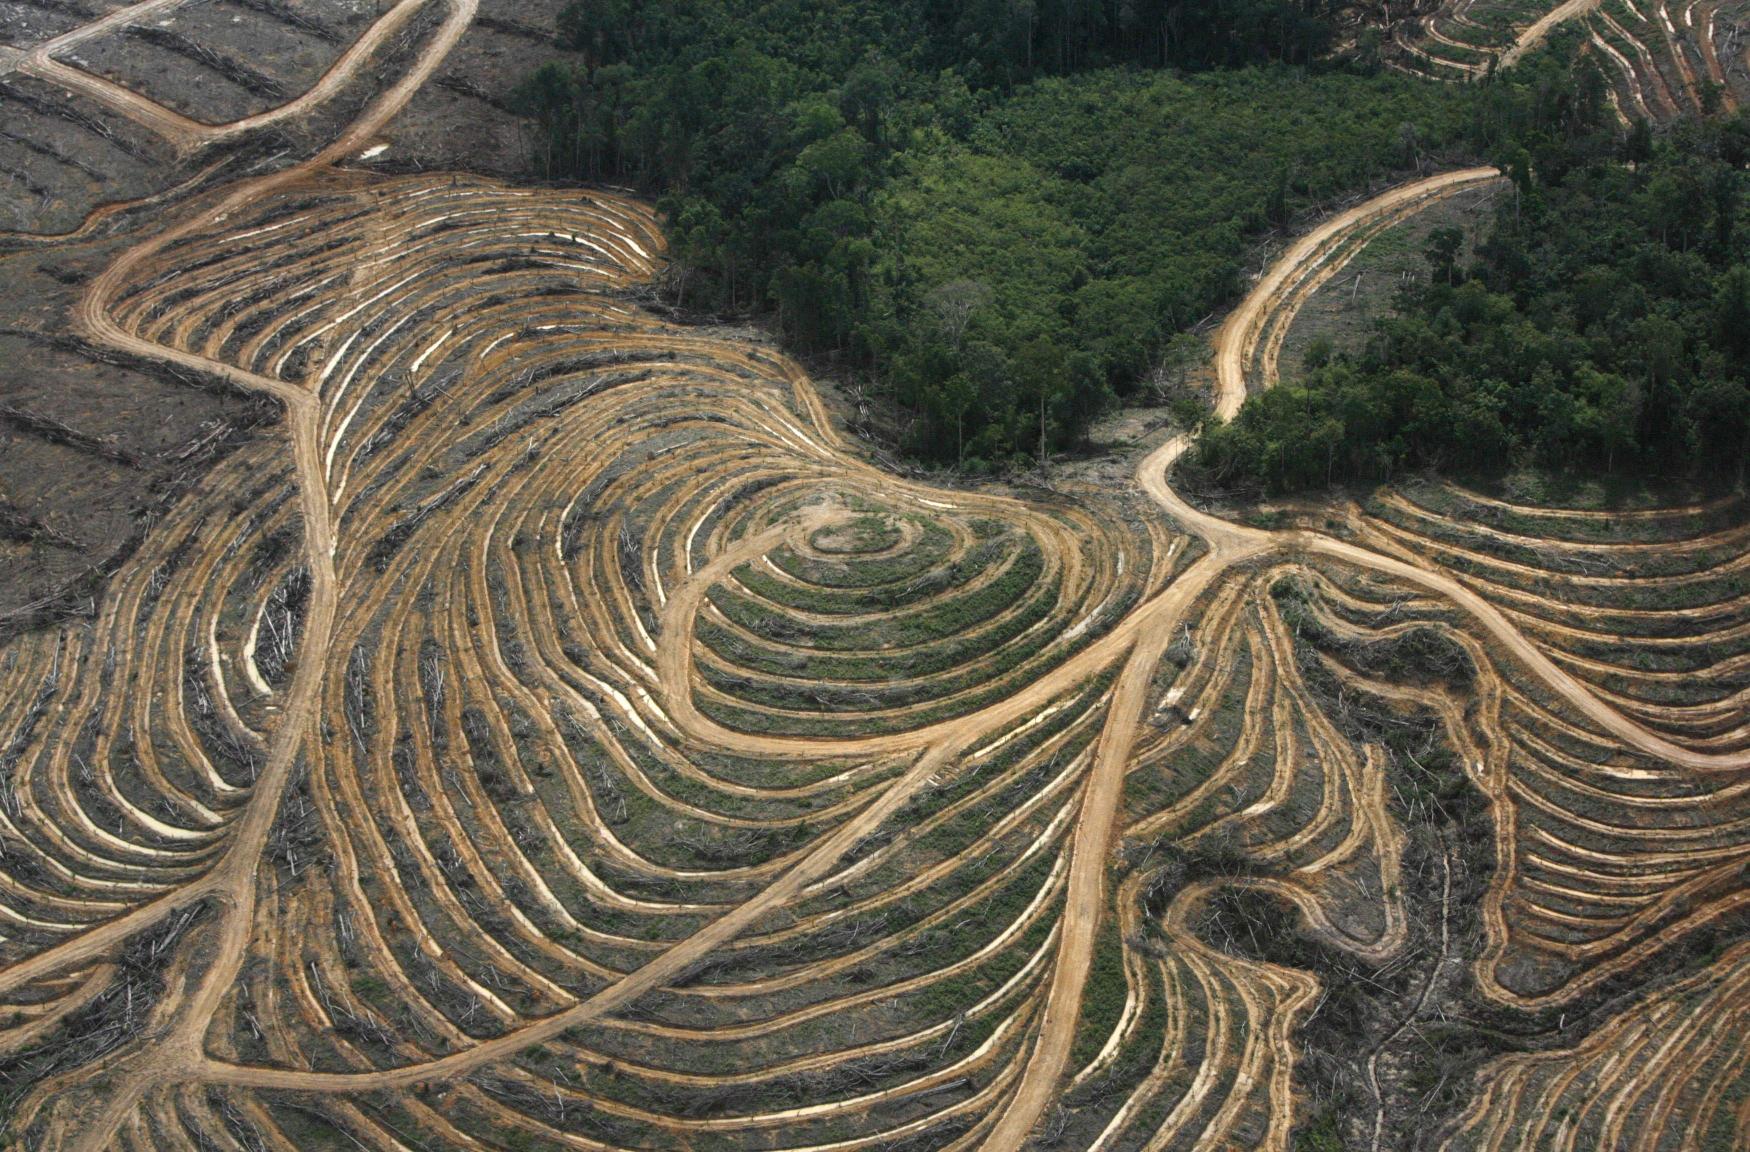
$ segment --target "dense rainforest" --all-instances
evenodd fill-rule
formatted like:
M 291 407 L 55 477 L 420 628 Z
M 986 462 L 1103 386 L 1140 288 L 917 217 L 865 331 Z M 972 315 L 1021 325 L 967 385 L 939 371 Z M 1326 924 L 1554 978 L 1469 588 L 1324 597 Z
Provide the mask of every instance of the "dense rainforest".
M 1516 464 L 1675 476 L 1706 472 L 1725 481 L 1742 480 L 1750 432 L 1750 117 L 1686 122 L 1657 142 L 1642 129 L 1623 138 L 1581 137 L 1536 165 L 1513 165 L 1514 193 L 1501 199 L 1469 261 L 1457 229 L 1439 229 L 1427 244 L 1427 279 L 1411 284 L 1359 353 L 1332 358 L 1324 348 L 1312 348 L 1303 377 L 1252 397 L 1232 424 L 1207 429 L 1195 461 L 1218 479 L 1281 492 L 1347 479 L 1384 480 L 1400 469 L 1437 466 L 1473 475 Z
M 1103 408 L 1138 389 L 1182 348 L 1176 336 L 1236 298 L 1262 236 L 1364 189 L 1462 159 L 1522 156 L 1527 171 L 1565 163 L 1572 150 L 1615 138 L 1603 84 L 1592 67 L 1560 44 L 1484 85 L 1445 86 L 1382 69 L 1365 42 L 1332 56 L 1332 13 L 1322 0 L 1157 0 L 947 3 L 943 0 L 606 0 L 566 8 L 559 36 L 574 56 L 528 75 L 513 97 L 531 124 L 531 165 L 550 178 L 621 181 L 658 195 L 671 227 L 674 293 L 688 308 L 768 316 L 793 351 L 829 357 L 891 403 L 906 451 L 977 472 L 1010 467 L 1076 442 Z M 1233 478 L 1260 478 L 1273 464 L 1234 435 L 1204 461 Z

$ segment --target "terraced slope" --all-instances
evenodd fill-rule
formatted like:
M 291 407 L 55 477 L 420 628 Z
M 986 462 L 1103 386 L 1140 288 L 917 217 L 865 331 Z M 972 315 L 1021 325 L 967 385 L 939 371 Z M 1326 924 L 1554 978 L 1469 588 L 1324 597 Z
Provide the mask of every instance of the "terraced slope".
M 0 650 L 0 1053 L 11 1148 L 574 1148 L 1286 1148 L 1302 1115 L 1302 1038 L 1339 978 L 1273 957 L 1254 932 L 1260 905 L 1357 980 L 1414 973 L 1403 1012 L 1353 1053 L 1369 1093 L 1352 1124 L 1399 1147 L 1404 1055 L 1468 969 L 1475 997 L 1508 1020 L 1581 1012 L 1741 904 L 1744 842 L 1738 504 L 1601 518 L 1497 505 L 1455 490 L 1388 492 L 1341 535 L 1248 529 L 1187 506 L 1169 486 L 1182 437 L 1142 459 L 1133 492 L 1011 495 L 929 487 L 882 473 L 840 440 L 805 374 L 764 346 L 663 322 L 629 302 L 662 258 L 661 226 L 646 205 L 604 192 L 530 190 L 466 175 L 371 176 L 345 167 L 432 73 L 473 12 L 469 0 L 449 0 L 410 66 L 311 159 L 188 202 L 84 287 L 77 315 L 86 339 L 118 354 L 274 399 L 285 431 L 233 453 L 173 506 L 116 578 L 93 625 L 33 633 Z M 1515 1133 L 1595 1131 L 1657 1133 L 1636 1108 L 1742 1139 L 1744 1122 L 1718 1105 L 1738 1074 L 1716 1022 L 1732 1019 L 1740 949 L 1654 989 L 1616 1024 L 1565 1048 L 1491 1063 L 1441 1136 L 1469 1148 L 1511 1107 Z M 1250 375 L 1268 383 L 1286 319 L 1379 227 L 1494 172 L 1474 169 L 1407 186 L 1332 219 L 1289 251 L 1220 333 L 1221 411 L 1237 409 Z M 1491 815 L 1482 947 L 1464 951 L 1451 836 L 1392 745 L 1361 714 L 1413 724 Z M 1661 1021 L 1693 1018 L 1638 1069 L 1598 1068 L 1611 1044 L 1646 1044 Z
M 1741 1142 L 1744 1126 L 1732 1112 L 1743 1098 L 1745 1053 L 1741 1041 L 1743 997 L 1739 989 L 1746 956 L 1741 945 L 1701 974 L 1664 991 L 1574 1049 L 1505 1062 L 1485 1079 L 1484 1088 L 1453 1143 L 1456 1148 L 1576 1148 L 1612 1145 L 1645 1148 L 1730 1148 Z
M 1611 85 L 1609 96 L 1623 120 L 1641 119 L 1656 122 L 1712 106 L 1735 108 L 1750 92 L 1743 28 L 1746 18 L 1742 5 L 1691 0 L 1668 4 L 1665 0 L 1572 0 L 1556 5 L 1505 0 L 1455 0 L 1419 17 L 1398 22 L 1392 29 L 1393 66 L 1441 79 L 1470 80 L 1485 76 L 1492 68 L 1509 66 L 1560 26 L 1577 25 Z

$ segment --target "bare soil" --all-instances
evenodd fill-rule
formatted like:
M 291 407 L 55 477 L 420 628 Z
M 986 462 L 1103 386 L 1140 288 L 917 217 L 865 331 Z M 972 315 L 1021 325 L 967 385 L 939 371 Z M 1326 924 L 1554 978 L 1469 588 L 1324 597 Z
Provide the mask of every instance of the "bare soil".
M 527 8 L 407 0 L 380 13 L 304 94 L 227 124 L 206 118 L 181 63 L 162 72 L 192 116 L 57 61 L 117 31 L 102 18 L 7 59 L 19 86 L 46 75 L 80 95 L 39 91 L 45 130 L 157 135 L 114 145 L 135 165 L 11 203 L 72 235 L 5 238 L 7 465 L 0 526 L 27 613 L 60 619 L 0 645 L 0 1118 L 15 1149 L 376 1147 L 902 1148 L 1155 1147 L 1492 1147 L 1575 1134 L 1580 1145 L 1744 1144 L 1745 860 L 1750 858 L 1750 730 L 1741 719 L 1750 633 L 1744 500 L 1637 509 L 1556 508 L 1437 484 L 1400 486 L 1358 504 L 1240 524 L 1189 504 L 1173 482 L 1191 435 L 1134 412 L 1103 427 L 1085 456 L 996 490 L 910 474 L 844 434 L 869 420 L 852 393 L 838 410 L 771 342 L 642 307 L 664 256 L 654 209 L 609 189 L 535 188 L 454 168 L 514 164 L 516 131 L 483 84 L 531 55 Z M 1287 245 L 1213 337 L 1212 390 L 1221 416 L 1276 379 L 1297 316 L 1401 223 L 1499 181 L 1491 168 L 1432 175 L 1345 208 Z M 127 180 L 159 199 L 66 217 L 76 199 Z M 262 2 L 294 25 L 335 5 Z
M 113 218 L 82 243 L 0 239 L 0 314 L 10 335 L 0 339 L 0 403 L 43 421 L 0 418 L 0 446 L 6 454 L 4 499 L 22 525 L 0 539 L 0 635 L 72 612 L 90 613 L 104 577 L 137 541 L 156 507 L 272 417 L 258 402 L 167 375 L 94 360 L 71 343 L 67 309 L 83 282 L 134 229 L 152 226 L 152 213 L 143 210 Z M 309 87 L 374 17 L 379 6 L 366 0 L 223 0 L 185 5 L 150 23 L 154 40 L 120 31 L 79 46 L 72 57 L 119 83 L 206 123 L 260 112 Z M 0 227 L 27 234 L 75 231 L 99 207 L 161 194 L 219 163 L 208 184 L 264 158 L 258 146 L 227 156 L 178 156 L 160 140 L 99 104 L 27 75 L 0 74 L 7 123 L 0 127 Z M 545 54 L 558 54 L 550 35 L 562 0 L 487 0 L 458 48 L 377 142 L 387 146 L 359 164 L 382 171 L 457 170 L 513 175 L 525 169 L 517 121 L 503 107 L 508 86 Z M 0 8 L 6 43 L 26 47 L 84 23 L 63 7 L 10 4 Z M 270 78 L 279 93 L 241 85 L 248 73 L 225 74 L 226 60 Z M 189 51 L 183 39 L 205 46 L 212 58 Z

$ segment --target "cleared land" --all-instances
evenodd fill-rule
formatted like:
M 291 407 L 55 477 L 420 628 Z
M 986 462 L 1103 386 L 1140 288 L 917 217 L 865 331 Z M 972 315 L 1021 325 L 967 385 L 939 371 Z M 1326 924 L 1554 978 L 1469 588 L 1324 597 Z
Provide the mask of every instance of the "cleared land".
M 1743 502 L 1617 512 L 1511 505 L 1443 485 L 1394 489 L 1311 530 L 1247 528 L 1190 506 L 1170 486 L 1183 435 L 1140 460 L 1132 490 L 1087 498 L 937 489 L 883 473 L 840 438 L 806 374 L 765 346 L 660 321 L 630 300 L 662 260 L 662 228 L 647 205 L 607 192 L 533 190 L 471 175 L 371 175 L 355 163 L 441 66 L 477 13 L 473 0 L 407 1 L 357 30 L 356 46 L 411 28 L 402 63 L 307 156 L 187 196 L 161 224 L 118 244 L 76 294 L 79 339 L 145 373 L 172 373 L 274 404 L 279 433 L 244 442 L 174 499 L 113 577 L 92 621 L 25 633 L 0 650 L 0 1063 L 10 1146 L 24 1148 L 1279 1148 L 1319 1102 L 1298 1077 L 1321 1016 L 1358 1029 L 1344 1056 L 1365 1105 L 1332 1122 L 1366 1147 L 1743 1146 L 1742 946 L 1708 954 L 1696 941 L 1734 928 L 1745 894 L 1750 618 Z M 1481 168 L 1407 184 L 1326 221 L 1272 266 L 1216 337 L 1220 412 L 1269 382 L 1293 314 L 1383 229 L 1498 178 Z M 107 80 L 68 86 L 182 150 L 231 132 Z M 1460 1018 L 1510 1039 L 1423 1086 L 1417 1050 Z M 19 59 L 40 73 L 124 19 L 63 29 Z M 338 50 L 299 113 L 350 92 L 357 48 Z
M 1498 67 L 1507 67 L 1541 44 L 1557 27 L 1576 26 L 1610 83 L 1609 99 L 1624 122 L 1643 120 L 1655 123 L 1697 110 L 1734 109 L 1750 95 L 1750 72 L 1745 35 L 1746 16 L 1742 5 L 1701 0 L 1570 0 L 1553 6 L 1533 0 L 1449 0 L 1428 13 L 1396 22 L 1391 29 L 1391 65 L 1403 70 L 1448 80 L 1476 80 Z

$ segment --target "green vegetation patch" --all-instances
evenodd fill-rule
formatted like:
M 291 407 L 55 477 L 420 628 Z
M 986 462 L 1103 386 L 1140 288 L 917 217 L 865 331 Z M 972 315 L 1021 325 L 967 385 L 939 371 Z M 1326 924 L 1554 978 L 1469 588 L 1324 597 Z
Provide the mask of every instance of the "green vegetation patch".
M 1432 466 L 1485 475 L 1513 466 L 1740 481 L 1750 439 L 1750 230 L 1742 225 L 1750 192 L 1750 116 L 1686 123 L 1658 141 L 1639 129 L 1618 140 L 1599 93 L 1583 85 L 1575 92 L 1577 131 L 1517 152 L 1508 165 L 1514 190 L 1500 199 L 1488 235 L 1467 264 L 1456 230 L 1436 230 L 1427 245 L 1427 278 L 1408 290 L 1362 351 L 1311 362 L 1306 376 L 1250 398 L 1233 423 L 1206 432 L 1195 462 L 1217 480 L 1281 492 L 1345 480 L 1383 480 L 1405 469 Z

